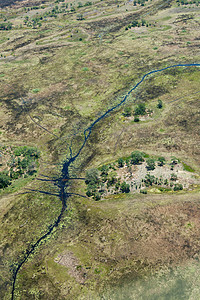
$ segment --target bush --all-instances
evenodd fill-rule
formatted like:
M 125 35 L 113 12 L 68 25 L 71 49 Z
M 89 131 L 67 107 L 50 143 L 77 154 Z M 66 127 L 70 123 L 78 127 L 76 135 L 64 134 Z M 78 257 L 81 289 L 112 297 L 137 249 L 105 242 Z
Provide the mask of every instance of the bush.
M 123 193 L 129 193 L 130 191 L 130 185 L 125 182 L 124 181 L 121 185 L 120 189 L 122 192 Z
M 119 190 L 120 185 L 120 181 L 118 179 L 118 181 L 115 185 L 115 189 L 116 191 Z
M 80 21 L 83 20 L 83 15 L 81 14 L 77 14 L 76 18 L 78 18 L 76 19 Z
M 139 103 L 135 109 L 134 114 L 137 115 L 145 115 L 146 109 L 145 103 L 140 103 L 140 105 Z
M 108 175 L 109 167 L 107 165 L 103 165 L 100 169 L 101 172 L 101 176 L 107 176 Z
M 129 167 L 130 165 L 130 161 L 128 157 L 125 161 L 126 162 L 126 166 Z
M 96 192 L 93 197 L 95 201 L 99 201 L 101 198 L 101 194 L 98 192 Z
M 4 188 L 11 184 L 11 179 L 6 173 L 0 172 L 0 189 Z
M 144 153 L 143 153 L 139 151 L 135 151 L 131 153 L 131 164 L 138 165 L 136 164 L 140 164 L 139 163 L 144 161 Z
M 124 110 L 123 114 L 126 118 L 127 117 L 131 116 L 132 112 L 132 111 L 130 107 L 125 107 Z
M 183 185 L 181 184 L 175 184 L 174 188 L 174 192 L 175 191 L 183 190 Z
M 135 116 L 134 118 L 134 122 L 139 122 L 140 120 L 138 116 Z
M 25 158 L 21 161 L 20 165 L 18 162 L 18 164 L 23 168 L 21 169 L 26 169 L 27 168 L 29 164 L 29 160 Z
M 149 186 L 153 186 L 151 185 L 156 182 L 156 180 L 155 176 L 148 174 L 145 176 L 144 182 L 147 187 Z
M 163 166 L 165 163 L 165 158 L 163 157 L 159 157 L 158 160 L 158 164 L 159 166 Z
M 140 190 L 140 193 L 145 194 L 147 194 L 147 190 Z
M 163 106 L 163 104 L 161 100 L 159 99 L 158 101 L 157 108 L 161 109 Z
M 0 23 L 0 30 L 11 30 L 12 28 L 12 23 L 8 22 L 9 23 Z
M 117 180 L 116 177 L 110 177 L 112 178 L 108 178 L 107 184 L 107 188 L 108 188 L 116 183 Z
M 32 157 L 38 159 L 40 156 L 40 152 L 37 148 L 33 147 L 23 146 L 19 146 L 14 149 L 14 155 L 17 156 L 22 156 L 20 155 Z
M 167 179 L 164 180 L 164 185 L 168 185 L 169 184 Z
M 120 168 L 124 166 L 124 160 L 121 158 L 119 158 L 118 161 L 118 167 Z
M 89 183 L 87 186 L 86 196 L 87 195 L 89 197 L 94 196 L 98 189 L 98 186 L 97 185 L 93 183 Z
M 150 170 L 154 170 L 155 168 L 155 160 L 152 158 L 148 158 L 146 162 L 147 162 L 147 169 Z
M 86 178 L 85 180 L 86 184 L 97 184 L 99 181 L 99 173 L 97 169 L 93 168 L 88 170 L 87 170 L 86 174 Z
M 176 181 L 177 179 L 177 175 L 173 173 L 171 174 L 171 178 L 169 178 L 173 181 Z
M 178 164 L 179 160 L 175 157 L 172 157 L 171 160 L 171 165 L 173 166 L 177 164 Z

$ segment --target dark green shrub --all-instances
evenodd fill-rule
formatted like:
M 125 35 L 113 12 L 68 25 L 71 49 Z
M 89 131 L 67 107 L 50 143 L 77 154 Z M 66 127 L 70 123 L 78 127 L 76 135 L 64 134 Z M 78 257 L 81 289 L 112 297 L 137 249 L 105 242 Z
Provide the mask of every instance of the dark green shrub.
M 140 105 L 139 103 L 135 109 L 134 114 L 137 115 L 145 115 L 146 111 L 146 108 L 145 103 L 140 103 Z
M 152 184 L 155 183 L 156 179 L 154 175 L 147 174 L 145 177 L 144 182 L 147 187 L 150 186 L 154 185 Z
M 132 112 L 132 111 L 130 107 L 125 107 L 124 110 L 123 114 L 126 118 L 127 117 L 131 116 Z
M 120 168 L 124 166 L 124 160 L 121 158 L 119 158 L 118 161 L 118 167 Z
M 165 158 L 163 157 L 159 157 L 158 160 L 158 164 L 159 166 L 163 166 L 165 163 Z
M 147 164 L 147 169 L 150 170 L 154 170 L 155 168 L 155 160 L 153 158 L 149 158 L 146 160 Z
M 96 192 L 93 197 L 95 201 L 99 201 L 101 198 L 101 194 L 98 192 Z
M 138 116 L 134 116 L 134 122 L 139 122 L 140 120 Z
M 161 100 L 159 99 L 158 101 L 157 108 L 161 109 L 163 106 L 163 104 Z
M 122 192 L 123 193 L 129 193 L 130 191 L 130 185 L 125 182 L 124 181 L 121 185 L 120 189 Z
M 147 190 L 140 190 L 140 193 L 145 194 L 147 194 Z
M 139 164 L 144 161 L 144 153 L 143 153 L 139 151 L 135 151 L 131 153 L 131 164 L 137 165 L 138 164 Z
M 177 175 L 173 173 L 171 174 L 171 178 L 169 178 L 173 181 L 176 181 L 177 179 Z
M 99 173 L 97 169 L 93 168 L 86 171 L 86 176 L 85 180 L 86 184 L 90 184 L 93 185 L 99 183 Z
M 181 184 L 175 184 L 174 188 L 174 192 L 175 191 L 183 190 L 183 185 Z
M 107 165 L 103 165 L 100 169 L 101 173 L 101 177 L 103 175 L 107 176 L 108 175 L 109 167 Z
M 8 175 L 7 173 L 1 172 L 0 173 L 0 189 L 4 188 L 10 185 L 11 183 L 11 179 Z

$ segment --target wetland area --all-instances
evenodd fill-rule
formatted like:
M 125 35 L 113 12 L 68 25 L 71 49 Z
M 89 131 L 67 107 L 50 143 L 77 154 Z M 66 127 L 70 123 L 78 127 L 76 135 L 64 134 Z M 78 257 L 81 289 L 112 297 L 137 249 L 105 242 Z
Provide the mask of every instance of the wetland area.
M 153 1 L 113 2 L 108 0 L 91 2 L 61 1 L 35 1 L 5 1 L 0 10 L 0 214 L 1 221 L 0 246 L 0 298 L 5 299 L 188 299 L 198 299 L 200 295 L 199 235 L 200 231 L 200 152 L 199 51 L 199 1 Z

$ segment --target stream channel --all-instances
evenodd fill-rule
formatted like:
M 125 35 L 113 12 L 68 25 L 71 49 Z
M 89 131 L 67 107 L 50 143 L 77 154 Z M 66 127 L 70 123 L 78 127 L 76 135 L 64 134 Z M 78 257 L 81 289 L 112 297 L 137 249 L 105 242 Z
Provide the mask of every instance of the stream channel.
M 70 158 L 67 158 L 63 165 L 61 175 L 55 182 L 59 189 L 59 195 L 49 193 L 44 191 L 39 191 L 39 192 L 52 195 L 55 195 L 59 197 L 62 203 L 62 208 L 59 215 L 57 219 L 53 224 L 49 225 L 47 232 L 43 235 L 33 244 L 30 247 L 26 252 L 23 259 L 21 260 L 13 270 L 13 282 L 12 287 L 11 300 L 14 300 L 15 287 L 17 276 L 20 270 L 33 252 L 40 243 L 42 241 L 48 236 L 52 233 L 53 229 L 58 226 L 62 218 L 64 212 L 67 207 L 67 199 L 75 193 L 67 193 L 65 190 L 68 185 L 68 180 L 72 179 L 69 173 L 69 168 L 75 161 L 79 156 L 84 148 L 86 143 L 90 136 L 95 125 L 110 114 L 112 112 L 121 106 L 125 103 L 128 97 L 149 75 L 167 70 L 167 69 L 179 67 L 200 67 L 200 63 L 193 63 L 189 64 L 178 64 L 170 66 L 164 68 L 151 71 L 145 74 L 137 84 L 130 89 L 120 102 L 108 110 L 94 121 L 90 125 L 90 126 L 85 129 L 83 133 L 84 135 L 84 140 L 82 144 L 77 153 L 73 155 L 72 147 L 69 147 L 70 154 Z

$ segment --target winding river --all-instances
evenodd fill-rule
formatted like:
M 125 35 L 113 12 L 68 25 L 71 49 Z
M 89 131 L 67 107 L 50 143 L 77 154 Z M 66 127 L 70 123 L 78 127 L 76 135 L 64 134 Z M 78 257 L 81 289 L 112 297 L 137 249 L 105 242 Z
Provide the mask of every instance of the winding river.
M 43 235 L 33 244 L 30 247 L 26 252 L 23 259 L 19 263 L 18 261 L 17 267 L 14 268 L 13 273 L 13 282 L 12 287 L 11 300 L 14 300 L 15 287 L 17 276 L 19 272 L 28 259 L 29 257 L 40 243 L 43 240 L 52 233 L 53 229 L 58 226 L 62 218 L 64 212 L 67 207 L 67 199 L 72 195 L 77 195 L 74 193 L 67 193 L 65 188 L 69 185 L 68 181 L 73 178 L 71 178 L 69 172 L 69 168 L 75 161 L 79 157 L 89 138 L 95 125 L 125 103 L 129 95 L 150 75 L 156 73 L 162 72 L 168 69 L 179 67 L 200 67 L 200 63 L 192 63 L 188 64 L 187 63 L 183 64 L 177 64 L 173 65 L 163 68 L 154 70 L 149 72 L 145 74 L 137 84 L 131 88 L 119 103 L 109 109 L 94 121 L 90 125 L 90 126 L 85 129 L 83 133 L 84 135 L 84 140 L 81 146 L 78 151 L 74 155 L 71 146 L 69 148 L 70 154 L 70 158 L 67 158 L 63 165 L 61 175 L 57 180 L 53 180 L 59 189 L 59 194 L 53 194 L 43 191 L 39 191 L 39 192 L 52 195 L 55 195 L 59 197 L 62 203 L 62 208 L 59 215 L 56 220 L 53 224 L 49 225 L 47 232 Z

